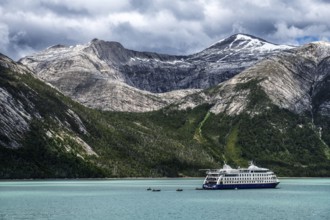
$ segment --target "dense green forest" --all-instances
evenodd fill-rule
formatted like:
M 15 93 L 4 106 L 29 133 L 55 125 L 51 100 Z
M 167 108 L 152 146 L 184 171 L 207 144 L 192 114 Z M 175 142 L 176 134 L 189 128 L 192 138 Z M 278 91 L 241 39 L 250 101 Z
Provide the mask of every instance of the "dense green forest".
M 309 112 L 298 115 L 273 105 L 258 85 L 253 81 L 243 85 L 238 85 L 237 89 L 251 89 L 249 106 L 245 113 L 234 116 L 222 114 L 216 115 L 210 112 L 211 105 L 202 105 L 193 109 L 177 110 L 173 105 L 155 112 L 143 113 L 104 112 L 87 108 L 73 101 L 29 74 L 16 74 L 1 66 L 0 73 L 0 87 L 6 90 L 24 105 L 25 110 L 34 116 L 29 122 L 30 130 L 17 140 L 23 146 L 13 149 L 0 145 L 0 178 L 83 178 L 106 177 L 151 177 L 204 176 L 200 169 L 221 167 L 224 161 L 233 166 L 248 166 L 248 161 L 253 160 L 259 166 L 272 169 L 280 176 L 330 176 L 330 119 L 315 112 L 313 121 Z M 79 142 L 75 141 L 76 136 L 92 147 L 96 155 L 88 155 Z M 80 119 L 86 131 L 83 131 L 75 118 L 68 114 L 71 109 Z M 0 129 L 0 137 L 3 144 L 9 141 L 5 131 Z M 258 113 L 250 115 L 251 111 Z

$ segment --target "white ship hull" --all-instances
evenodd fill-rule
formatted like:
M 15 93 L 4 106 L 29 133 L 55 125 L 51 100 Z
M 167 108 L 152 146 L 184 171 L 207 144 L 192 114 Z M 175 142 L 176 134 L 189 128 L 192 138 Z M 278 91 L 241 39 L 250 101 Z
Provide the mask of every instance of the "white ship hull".
M 204 181 L 203 185 L 203 189 L 245 189 L 268 188 L 275 188 L 279 183 L 278 179 L 274 172 L 270 170 L 265 168 L 261 168 L 256 166 L 252 164 L 247 168 L 243 168 L 233 169 L 229 165 L 225 164 L 222 169 L 212 170 L 207 170 L 207 175 Z

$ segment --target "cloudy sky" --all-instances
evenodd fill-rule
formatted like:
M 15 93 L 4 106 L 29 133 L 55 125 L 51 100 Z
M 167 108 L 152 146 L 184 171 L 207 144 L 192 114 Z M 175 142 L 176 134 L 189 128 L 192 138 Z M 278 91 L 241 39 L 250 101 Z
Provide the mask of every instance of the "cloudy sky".
M 173 54 L 188 54 L 202 50 L 217 41 L 236 33 L 245 33 L 257 36 L 278 44 L 288 44 L 297 45 L 312 41 L 321 40 L 330 41 L 330 0 L 178 0 L 43 0 L 0 0 L 0 52 L 16 60 L 24 56 L 56 44 L 74 45 L 86 43 L 95 38 L 110 41 L 117 41 L 123 44 L 126 48 L 143 51 L 152 51 Z

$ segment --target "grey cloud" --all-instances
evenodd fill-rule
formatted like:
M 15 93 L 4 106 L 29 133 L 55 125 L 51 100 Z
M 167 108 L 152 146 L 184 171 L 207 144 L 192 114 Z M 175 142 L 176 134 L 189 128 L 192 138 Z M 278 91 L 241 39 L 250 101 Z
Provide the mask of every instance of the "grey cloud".
M 203 5 L 200 1 L 196 0 L 186 1 L 179 1 L 157 0 L 130 0 L 131 6 L 132 6 L 132 10 L 135 10 L 139 12 L 151 15 L 151 16 L 156 14 L 162 11 L 166 10 L 170 12 L 177 18 L 180 20 L 200 20 L 204 19 Z
M 167 10 L 171 11 L 175 16 L 177 18 L 180 20 L 198 20 L 200 21 L 205 19 L 203 8 L 204 5 L 202 4 L 198 1 L 189 1 L 189 4 L 180 2 L 180 0 L 177 4 L 173 4 L 173 1 L 167 1 L 166 0 L 167 4 L 163 6 L 168 9 Z
M 185 38 L 179 35 L 174 38 L 173 36 L 168 36 L 160 34 L 159 35 L 147 33 L 147 32 L 134 29 L 128 22 L 125 22 L 113 27 L 112 31 L 114 32 L 112 40 L 121 42 L 126 48 L 136 48 L 140 51 L 146 51 L 162 53 L 166 54 L 181 55 L 187 53 L 191 47 L 195 48 L 199 46 L 198 43 L 194 42 L 192 43 Z
M 238 1 L 226 0 L 177 0 L 173 1 L 163 0 L 95 0 L 91 1 L 69 0 L 58 1 L 54 0 L 1 0 L 0 5 L 0 52 L 5 53 L 15 59 L 55 44 L 64 44 L 69 45 L 87 42 L 94 38 L 119 41 L 126 47 L 131 49 L 174 54 L 187 54 L 196 52 L 223 38 L 238 32 L 243 32 L 263 38 L 271 42 L 278 43 L 296 44 L 308 42 L 309 39 L 316 39 L 329 40 L 330 34 L 330 0 L 242 0 Z
M 318 1 L 326 3 L 330 3 L 330 0 L 318 0 Z
M 40 6 L 46 10 L 56 14 L 60 16 L 73 17 L 78 17 L 91 16 L 91 15 L 86 8 L 77 9 L 71 8 L 64 4 L 59 2 L 42 2 L 41 1 Z
M 153 11 L 155 10 L 154 3 L 156 1 L 150 0 L 130 0 L 130 3 L 132 7 L 132 9 L 136 10 L 142 13 L 144 13 L 148 12 Z

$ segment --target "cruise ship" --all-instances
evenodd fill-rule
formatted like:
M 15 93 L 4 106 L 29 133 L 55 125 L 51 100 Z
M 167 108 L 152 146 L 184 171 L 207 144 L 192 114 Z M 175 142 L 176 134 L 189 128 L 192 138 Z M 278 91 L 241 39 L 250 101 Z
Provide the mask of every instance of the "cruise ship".
M 274 172 L 268 169 L 259 167 L 255 165 L 251 162 L 248 168 L 240 168 L 234 169 L 225 163 L 222 169 L 211 170 L 207 170 L 206 174 L 207 174 L 203 184 L 203 189 L 239 189 L 262 188 L 274 188 L 280 183 L 277 177 Z

